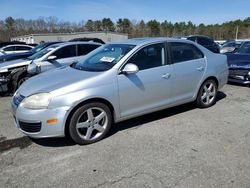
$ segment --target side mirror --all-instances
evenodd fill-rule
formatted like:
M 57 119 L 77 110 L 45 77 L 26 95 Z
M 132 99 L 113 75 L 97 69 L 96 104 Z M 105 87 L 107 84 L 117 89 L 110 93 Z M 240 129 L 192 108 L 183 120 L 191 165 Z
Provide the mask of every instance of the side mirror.
M 56 57 L 58 56 L 49 56 L 47 59 L 47 61 L 52 61 L 58 58 Z
M 134 64 L 130 63 L 128 64 L 126 64 L 122 71 L 124 74 L 134 74 L 138 72 L 139 70 L 138 66 Z

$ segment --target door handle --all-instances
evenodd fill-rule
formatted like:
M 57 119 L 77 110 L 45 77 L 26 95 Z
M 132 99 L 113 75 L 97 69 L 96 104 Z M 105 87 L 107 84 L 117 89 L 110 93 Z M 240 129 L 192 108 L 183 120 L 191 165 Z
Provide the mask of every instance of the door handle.
M 196 69 L 199 71 L 204 71 L 204 67 L 202 66 Z
M 164 75 L 163 73 L 162 78 L 167 79 L 169 79 L 171 76 L 171 74 L 167 73 L 165 74 Z

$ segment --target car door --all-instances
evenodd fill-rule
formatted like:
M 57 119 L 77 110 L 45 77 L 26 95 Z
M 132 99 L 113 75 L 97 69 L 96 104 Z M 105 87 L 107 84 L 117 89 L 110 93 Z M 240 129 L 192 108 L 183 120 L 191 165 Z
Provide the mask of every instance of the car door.
M 181 103 L 181 101 L 187 101 L 192 99 L 204 75 L 204 74 L 206 67 L 206 61 L 204 57 L 204 54 L 194 45 L 189 43 L 177 42 L 173 42 L 169 43 L 170 46 L 171 60 L 173 67 L 173 72 L 171 80 L 172 82 L 172 88 L 173 102 L 176 103 Z
M 171 86 L 170 77 L 172 70 L 172 66 L 167 64 L 168 63 L 165 48 L 165 44 L 161 43 L 159 44 L 155 44 L 144 47 L 138 51 L 127 61 L 125 65 L 131 63 L 137 65 L 139 69 L 138 73 L 132 74 L 124 74 L 122 73 L 118 75 L 118 88 L 119 92 L 120 112 L 121 117 L 133 116 L 137 114 L 141 114 L 152 111 L 157 108 L 166 105 L 170 103 L 171 95 Z
M 77 61 L 76 56 L 76 45 L 74 44 L 72 45 L 70 45 L 64 46 L 58 49 L 54 52 L 49 55 L 52 56 L 56 56 L 56 59 L 54 60 L 48 61 L 48 60 L 40 62 L 41 67 L 40 68 L 41 72 L 44 72 L 51 69 L 57 68 L 63 66 L 72 64 L 75 61 Z

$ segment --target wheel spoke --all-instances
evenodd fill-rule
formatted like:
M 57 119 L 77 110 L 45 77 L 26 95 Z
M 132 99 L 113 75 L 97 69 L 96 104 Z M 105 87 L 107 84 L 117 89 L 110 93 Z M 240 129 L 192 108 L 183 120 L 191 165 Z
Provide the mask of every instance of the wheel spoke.
M 208 88 L 208 92 L 209 90 L 211 92 L 213 88 L 213 84 L 211 82 Z
M 106 113 L 105 112 L 101 112 L 96 118 L 95 116 L 95 122 L 98 123 L 106 116 Z
M 94 119 L 94 115 L 93 114 L 92 109 L 88 109 L 87 112 L 88 120 L 91 121 Z
M 99 124 L 95 124 L 94 126 L 94 130 L 95 129 L 100 132 L 104 132 L 105 129 L 100 125 Z
M 209 95 L 206 96 L 206 100 L 205 104 L 209 104 L 210 99 L 209 96 Z
M 93 128 L 91 127 L 90 126 L 87 130 L 86 137 L 86 139 L 90 139 L 93 132 Z
M 81 123 L 77 123 L 76 127 L 79 128 L 86 128 L 90 125 L 89 124 L 88 122 L 79 122 Z
M 203 100 L 205 99 L 207 95 L 205 91 L 201 97 L 202 101 Z
M 208 89 L 206 85 L 204 87 L 205 92 L 208 92 Z

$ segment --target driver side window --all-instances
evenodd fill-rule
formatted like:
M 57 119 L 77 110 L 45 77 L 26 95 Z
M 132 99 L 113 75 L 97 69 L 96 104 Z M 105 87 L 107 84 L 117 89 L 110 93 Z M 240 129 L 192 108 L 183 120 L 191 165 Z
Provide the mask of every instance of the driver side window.
M 76 55 L 76 45 L 68 45 L 70 46 L 66 46 L 59 49 L 57 51 L 52 54 L 52 55 L 57 57 L 57 59 L 67 58 L 71 57 L 75 57 Z
M 132 63 L 138 66 L 139 70 L 143 70 L 152 68 L 166 65 L 165 54 L 165 47 L 163 43 L 161 44 L 156 44 L 145 47 L 140 50 L 134 55 L 129 59 L 127 63 Z

